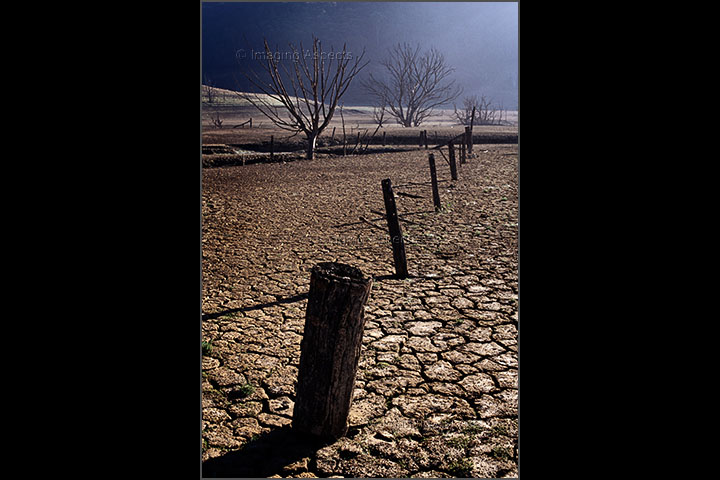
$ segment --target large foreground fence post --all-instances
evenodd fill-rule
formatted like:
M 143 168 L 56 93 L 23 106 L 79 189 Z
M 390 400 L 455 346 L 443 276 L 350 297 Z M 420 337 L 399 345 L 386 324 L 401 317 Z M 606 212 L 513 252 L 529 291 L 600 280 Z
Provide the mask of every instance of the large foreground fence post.
M 312 268 L 299 367 L 292 426 L 295 430 L 325 438 L 338 439 L 346 434 L 348 427 L 347 420 L 352 400 L 364 329 L 364 307 L 371 289 L 372 279 L 364 276 L 359 269 L 341 263 L 330 262 L 318 264 Z
M 383 194 L 386 212 L 386 217 L 393 250 L 393 255 L 396 274 L 396 278 L 407 278 L 408 276 L 404 241 L 397 213 L 395 199 L 390 179 L 383 179 L 382 184 Z

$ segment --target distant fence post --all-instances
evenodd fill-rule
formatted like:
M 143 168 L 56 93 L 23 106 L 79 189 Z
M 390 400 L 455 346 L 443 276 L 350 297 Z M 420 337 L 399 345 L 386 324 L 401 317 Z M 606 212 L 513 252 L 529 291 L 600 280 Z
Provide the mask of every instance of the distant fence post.
M 408 275 L 406 260 L 404 241 L 397 213 L 395 199 L 390 179 L 383 179 L 382 184 L 383 194 L 385 206 L 387 223 L 392 244 L 395 269 L 397 278 L 406 278 Z
M 270 160 L 271 162 L 274 161 L 274 137 L 275 136 L 271 135 L 270 144 Z
M 452 180 L 458 180 L 457 173 L 457 168 L 455 158 L 455 151 L 454 144 L 451 140 L 448 144 L 449 150 L 449 160 L 451 172 L 451 176 Z
M 470 122 L 469 131 L 470 135 L 468 141 L 469 141 L 468 146 L 468 154 L 471 155 L 472 153 L 473 142 L 472 138 L 474 121 L 476 108 L 473 105 Z
M 383 132 L 382 145 L 385 146 L 386 144 L 386 133 L 384 130 Z
M 298 372 L 295 403 L 292 424 L 292 429 L 325 438 L 338 439 L 346 434 L 348 427 L 348 416 L 352 400 L 364 329 L 364 307 L 372 287 L 372 278 L 364 276 L 359 269 L 340 263 L 328 262 L 317 264 L 312 268 Z
M 472 129 L 469 127 L 465 127 L 465 139 L 467 146 L 467 152 L 468 158 L 472 153 Z
M 424 136 L 425 148 L 427 151 L 428 147 L 428 143 L 427 130 L 424 130 Z
M 436 169 L 434 155 L 433 153 L 429 153 L 429 163 L 431 179 L 432 191 L 434 207 L 436 212 L 441 210 L 441 203 L 439 195 L 439 191 L 438 187 Z
M 462 139 L 460 146 L 460 163 L 461 165 L 466 163 L 466 136 L 464 135 L 463 134 Z

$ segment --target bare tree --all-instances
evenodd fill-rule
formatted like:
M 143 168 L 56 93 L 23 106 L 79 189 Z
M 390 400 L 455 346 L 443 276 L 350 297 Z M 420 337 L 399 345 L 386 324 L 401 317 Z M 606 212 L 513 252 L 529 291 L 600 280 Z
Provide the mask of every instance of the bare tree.
M 472 119 L 473 124 L 478 125 L 487 125 L 502 124 L 502 119 L 503 111 L 502 107 L 498 108 L 493 105 L 492 101 L 483 96 L 479 98 L 475 95 L 463 98 L 463 108 L 459 112 L 456 105 L 454 105 L 454 113 L 459 122 L 463 125 L 470 125 Z M 472 117 L 474 111 L 474 120 Z
M 495 117 L 497 113 L 496 108 L 492 105 L 492 101 L 485 98 L 485 96 L 481 96 L 478 105 L 476 116 L 476 123 L 480 125 L 491 125 L 495 123 Z
M 278 127 L 288 131 L 305 134 L 308 141 L 306 159 L 313 159 L 317 138 L 331 121 L 339 100 L 347 90 L 352 80 L 367 64 L 362 62 L 365 52 L 353 59 L 352 54 L 348 53 L 344 44 L 341 52 L 336 52 L 331 48 L 330 52 L 323 51 L 320 40 L 313 36 L 312 52 L 306 52 L 301 43 L 299 49 L 290 43 L 290 52 L 272 51 L 266 39 L 264 42 L 265 55 L 257 57 L 258 63 L 268 78 L 262 78 L 255 70 L 245 74 L 249 81 L 260 91 L 261 95 L 244 93 L 240 95 L 274 123 Z M 291 63 L 290 71 L 281 60 L 289 59 Z
M 462 109 L 458 111 L 457 107 L 454 103 L 454 114 L 458 121 L 461 125 L 468 126 L 471 124 L 471 120 L 476 124 L 477 116 L 477 108 L 479 101 L 477 96 L 474 95 L 469 97 L 465 97 L 463 100 L 463 104 Z M 475 117 L 473 120 L 473 115 Z
M 213 83 L 206 74 L 204 75 L 203 92 L 206 98 L 206 103 L 211 104 L 216 103 L 218 96 L 218 92 Z
M 385 68 L 388 80 L 377 79 L 371 74 L 368 80 L 362 83 L 366 90 L 377 99 L 379 103 L 387 105 L 389 114 L 396 119 L 397 123 L 405 127 L 418 126 L 431 114 L 434 108 L 453 101 L 460 95 L 461 90 L 455 86 L 455 82 L 447 79 L 454 70 L 447 65 L 443 55 L 433 48 L 421 54 L 419 45 L 414 48 L 407 44 L 398 44 L 389 50 L 389 56 L 381 63 Z
M 378 124 L 378 128 L 382 128 L 385 121 L 385 115 L 387 106 L 384 104 L 380 106 L 373 106 L 373 121 Z
M 223 121 L 220 116 L 220 113 L 216 111 L 214 116 L 210 114 L 210 118 L 213 125 L 217 128 L 221 128 L 222 126 Z

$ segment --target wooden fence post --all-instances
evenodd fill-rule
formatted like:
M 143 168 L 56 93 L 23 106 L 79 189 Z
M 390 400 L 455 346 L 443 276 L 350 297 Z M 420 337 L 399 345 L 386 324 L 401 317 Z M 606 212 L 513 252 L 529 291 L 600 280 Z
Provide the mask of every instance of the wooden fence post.
M 452 180 L 458 180 L 457 173 L 457 168 L 455 158 L 455 153 L 454 144 L 451 140 L 448 144 L 449 150 L 449 160 L 451 172 L 451 176 Z
M 396 278 L 406 278 L 408 275 L 406 260 L 404 241 L 397 213 L 395 199 L 390 179 L 383 179 L 382 185 L 388 228 L 392 244 L 393 252 L 393 256 L 396 274 Z
M 472 153 L 472 148 L 473 144 L 472 135 L 476 108 L 473 106 L 470 122 L 469 130 L 470 134 L 468 148 L 468 154 L 471 155 Z
M 465 141 L 467 145 L 467 155 L 469 158 L 472 152 L 472 129 L 469 127 L 465 127 Z
M 270 160 L 271 162 L 274 161 L 274 137 L 275 136 L 271 135 L 270 144 Z
M 464 134 L 460 145 L 460 163 L 461 165 L 466 163 L 466 137 Z
M 434 207 L 436 212 L 441 211 L 441 203 L 439 195 L 435 162 L 434 155 L 433 153 L 429 153 L 429 163 L 431 179 L 432 191 Z
M 372 277 L 365 277 L 359 269 L 341 263 L 329 262 L 317 264 L 312 268 L 299 365 L 292 428 L 298 431 L 312 434 L 323 438 L 338 439 L 346 434 L 348 427 L 348 416 L 352 400 L 364 329 L 364 307 L 372 287 Z
M 427 130 L 424 130 L 424 137 L 425 147 L 426 151 L 428 149 L 428 145 Z
M 386 133 L 387 132 L 383 131 L 383 135 L 382 144 L 384 147 L 386 144 Z

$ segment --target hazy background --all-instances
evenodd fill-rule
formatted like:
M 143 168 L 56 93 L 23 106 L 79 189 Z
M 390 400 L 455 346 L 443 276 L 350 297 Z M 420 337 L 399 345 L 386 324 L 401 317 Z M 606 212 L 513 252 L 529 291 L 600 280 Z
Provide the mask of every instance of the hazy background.
M 372 102 L 357 81 L 372 73 L 382 75 L 383 68 L 379 62 L 386 56 L 388 47 L 401 42 L 420 44 L 422 50 L 435 46 L 443 53 L 448 64 L 456 70 L 452 77 L 464 90 L 462 97 L 472 95 L 484 95 L 505 108 L 515 110 L 518 105 L 518 7 L 516 2 L 252 2 L 224 3 L 202 3 L 202 71 L 217 87 L 235 90 L 253 91 L 240 72 L 252 67 L 258 72 L 257 61 L 250 58 L 252 50 L 263 51 L 263 36 L 274 47 L 286 52 L 289 41 L 310 50 L 314 33 L 321 41 L 326 52 L 333 46 L 338 52 L 346 42 L 349 53 L 360 55 L 365 48 L 365 57 L 370 63 L 353 83 L 343 98 L 345 105 L 368 105 Z

